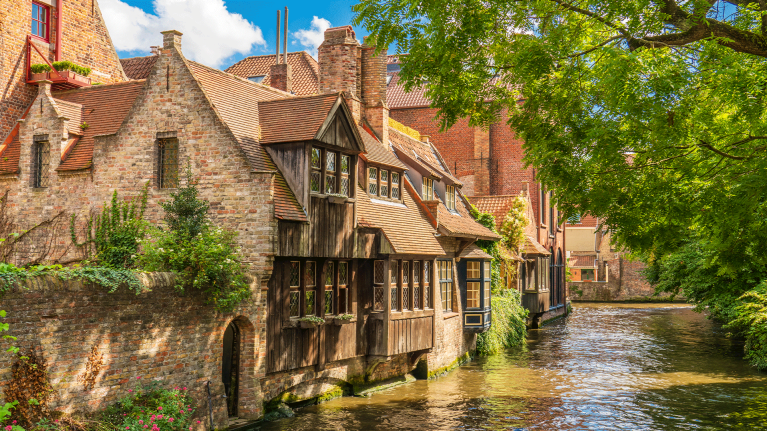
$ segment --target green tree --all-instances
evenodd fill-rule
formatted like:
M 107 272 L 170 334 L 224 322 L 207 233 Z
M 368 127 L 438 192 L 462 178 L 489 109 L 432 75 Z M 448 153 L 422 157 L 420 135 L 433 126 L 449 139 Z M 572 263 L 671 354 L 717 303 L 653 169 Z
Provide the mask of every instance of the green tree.
M 354 7 L 357 23 L 363 23 L 378 46 L 394 45 L 403 54 L 400 76 L 407 89 L 424 86 L 444 128 L 467 116 L 473 126 L 505 121 L 525 140 L 525 161 L 536 169 L 536 177 L 556 192 L 556 201 L 566 217 L 577 212 L 589 212 L 616 230 L 617 244 L 645 255 L 651 263 L 660 262 L 661 273 L 674 270 L 669 257 L 696 249 L 698 267 L 714 277 L 705 290 L 664 274 L 677 282 L 658 284 L 663 288 L 677 288 L 696 299 L 725 295 L 731 301 L 760 284 L 760 277 L 745 277 L 744 273 L 763 274 L 767 265 L 767 221 L 767 102 L 767 2 L 760 0 L 728 1 L 620 0 L 457 0 L 363 0 Z

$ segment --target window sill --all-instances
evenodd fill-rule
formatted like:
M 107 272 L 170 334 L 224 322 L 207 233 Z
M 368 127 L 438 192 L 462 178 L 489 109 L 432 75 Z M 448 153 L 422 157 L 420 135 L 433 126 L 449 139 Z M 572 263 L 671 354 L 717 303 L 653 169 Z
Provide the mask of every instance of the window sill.
M 446 319 L 454 318 L 460 316 L 460 313 L 454 312 L 443 312 L 443 320 L 448 320 Z
M 392 312 L 391 316 L 391 320 L 397 320 L 408 319 L 433 316 L 435 310 L 429 309 L 424 310 L 412 310 L 398 311 Z

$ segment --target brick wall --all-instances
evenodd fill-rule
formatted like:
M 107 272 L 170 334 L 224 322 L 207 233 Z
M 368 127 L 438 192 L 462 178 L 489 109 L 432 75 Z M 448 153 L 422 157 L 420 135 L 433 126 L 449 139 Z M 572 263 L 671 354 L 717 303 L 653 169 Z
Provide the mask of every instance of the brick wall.
M 256 418 L 262 414 L 262 399 L 259 382 L 264 370 L 260 348 L 264 339 L 264 298 L 257 284 L 252 284 L 253 296 L 231 313 L 220 313 L 204 303 L 204 299 L 197 290 L 187 291 L 183 297 L 173 290 L 173 277 L 169 274 L 150 274 L 142 277 L 144 286 L 152 290 L 139 294 L 122 288 L 110 294 L 104 288 L 76 281 L 63 282 L 52 277 L 32 279 L 6 293 L 0 302 L 0 308 L 8 311 L 9 334 L 18 338 L 14 343 L 23 353 L 33 349 L 47 361 L 49 380 L 55 395 L 50 405 L 53 409 L 67 412 L 96 410 L 118 401 L 136 387 L 138 376 L 145 380 L 158 380 L 164 388 L 187 387 L 196 401 L 195 416 L 208 428 L 206 382 L 210 379 L 213 396 L 215 426 L 219 428 L 227 427 L 226 403 L 221 396 L 224 392 L 222 380 L 223 338 L 225 329 L 233 320 L 241 332 L 241 346 L 239 411 L 242 416 Z M 92 389 L 86 390 L 79 379 L 85 371 L 89 356 L 93 347 L 103 356 L 103 364 Z M 5 387 L 10 377 L 11 358 L 6 353 L 0 369 L 0 387 Z
M 32 0 L 6 0 L 0 3 L 0 89 L 0 144 L 35 97 L 38 89 L 25 83 L 26 48 L 25 50 L 26 37 L 30 34 Z M 96 0 L 67 0 L 64 4 L 62 33 L 61 60 L 68 60 L 92 69 L 91 77 L 93 82 L 110 83 L 126 80 Z M 39 40 L 35 44 L 43 54 L 48 54 L 48 61 L 54 61 L 54 49 L 56 41 L 56 28 L 59 22 L 57 9 L 51 6 L 50 44 Z M 44 62 L 33 49 L 32 64 Z

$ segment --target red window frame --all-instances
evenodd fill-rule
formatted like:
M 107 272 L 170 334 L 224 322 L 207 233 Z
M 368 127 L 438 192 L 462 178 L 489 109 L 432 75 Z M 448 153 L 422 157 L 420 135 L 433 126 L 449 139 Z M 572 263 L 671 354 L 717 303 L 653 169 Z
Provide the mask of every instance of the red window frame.
M 47 42 L 50 40 L 50 6 L 36 2 L 32 2 L 31 26 L 30 30 L 32 30 L 32 36 L 43 40 Z M 44 35 L 35 34 L 35 29 L 39 34 L 42 28 Z M 39 14 L 35 15 L 36 6 Z

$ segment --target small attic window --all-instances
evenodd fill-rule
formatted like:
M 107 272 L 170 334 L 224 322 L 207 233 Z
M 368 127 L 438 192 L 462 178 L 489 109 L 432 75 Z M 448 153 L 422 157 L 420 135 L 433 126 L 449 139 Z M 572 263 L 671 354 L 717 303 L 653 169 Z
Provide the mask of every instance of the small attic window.
M 386 78 L 386 85 L 388 86 L 390 83 L 392 79 L 392 75 L 388 75 Z
M 252 76 L 248 77 L 248 80 L 252 82 L 259 83 L 261 83 L 264 79 L 266 75 L 259 75 L 257 76 Z

